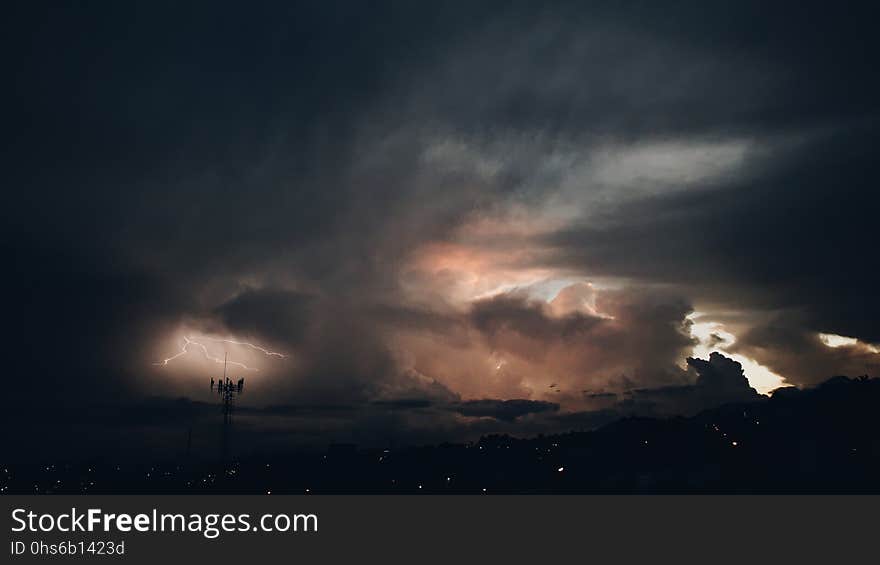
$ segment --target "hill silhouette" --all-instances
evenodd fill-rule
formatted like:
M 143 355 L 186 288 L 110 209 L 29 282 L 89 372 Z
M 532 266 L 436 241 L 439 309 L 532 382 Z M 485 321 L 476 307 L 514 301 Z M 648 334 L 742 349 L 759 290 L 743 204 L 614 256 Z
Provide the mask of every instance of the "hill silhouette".
M 4 493 L 328 493 L 878 493 L 880 484 L 880 379 L 835 377 L 812 389 L 783 388 L 758 400 L 726 404 L 691 417 L 655 418 L 634 417 L 622 419 L 594 431 L 542 436 L 525 439 L 502 435 L 487 436 L 474 443 L 387 449 L 359 449 L 353 445 L 333 445 L 324 450 L 257 457 L 223 463 L 162 462 L 150 465 L 76 464 L 55 463 L 6 467 L 0 479 Z

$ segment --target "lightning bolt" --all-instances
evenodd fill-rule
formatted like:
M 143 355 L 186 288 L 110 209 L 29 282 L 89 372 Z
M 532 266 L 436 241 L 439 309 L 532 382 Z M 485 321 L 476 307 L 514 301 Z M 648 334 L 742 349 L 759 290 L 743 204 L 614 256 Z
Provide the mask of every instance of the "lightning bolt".
M 203 343 L 194 340 L 187 336 L 183 336 L 184 343 L 180 351 L 176 354 L 159 362 L 154 363 L 154 365 L 167 366 L 171 361 L 188 353 L 191 345 L 200 348 L 205 358 L 219 364 L 224 364 L 224 359 L 211 355 L 206 347 Z M 197 338 L 209 341 L 227 343 L 249 347 L 270 356 L 282 358 L 287 358 L 284 354 L 268 350 L 258 345 L 247 342 L 233 340 L 201 337 Z M 237 366 L 244 370 L 253 371 L 259 371 L 254 367 L 250 367 L 243 363 L 235 361 L 228 360 L 226 364 Z
M 221 343 L 228 343 L 238 345 L 246 346 L 261 352 L 268 356 L 272 356 L 280 358 L 285 358 L 288 356 L 281 353 L 268 350 L 265 348 L 258 345 L 247 342 L 238 341 L 226 339 L 209 338 L 205 337 L 201 337 L 198 339 L 203 339 L 214 342 Z

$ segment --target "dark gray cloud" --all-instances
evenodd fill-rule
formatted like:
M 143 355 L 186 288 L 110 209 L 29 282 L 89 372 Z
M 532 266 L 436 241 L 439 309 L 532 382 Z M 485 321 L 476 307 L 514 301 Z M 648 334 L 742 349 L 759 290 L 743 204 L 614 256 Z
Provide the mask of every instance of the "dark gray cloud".
M 559 410 L 559 405 L 551 402 L 520 399 L 500 400 L 482 399 L 463 402 L 454 407 L 456 411 L 465 416 L 490 417 L 505 421 L 512 421 L 525 415 L 546 412 L 555 412 Z
M 551 245 L 557 249 L 556 260 L 563 264 L 581 264 L 602 272 L 687 286 L 689 294 L 729 306 L 746 304 L 760 309 L 790 309 L 804 312 L 800 322 L 815 331 L 862 337 L 869 342 L 880 339 L 873 321 L 877 316 L 876 303 L 869 298 L 879 275 L 865 257 L 877 204 L 871 177 L 875 136 L 860 125 L 855 131 L 833 133 L 798 148 L 793 153 L 775 157 L 773 170 L 746 183 L 734 182 L 708 193 L 686 192 L 670 196 L 658 196 L 619 207 L 603 227 L 570 227 L 551 236 Z
M 877 374 L 880 369 L 880 353 L 876 348 L 859 342 L 830 347 L 816 333 L 806 330 L 809 326 L 796 316 L 789 315 L 776 317 L 754 327 L 742 337 L 733 349 L 766 364 L 780 374 L 789 375 L 791 382 L 814 386 L 837 374 L 857 376 Z
M 602 398 L 606 407 L 598 410 L 582 412 L 582 416 L 572 416 L 573 422 L 582 417 L 585 423 L 590 421 L 592 417 L 605 418 L 609 413 L 619 416 L 647 416 L 692 415 L 706 409 L 729 403 L 742 403 L 757 402 L 764 398 L 749 384 L 740 363 L 714 351 L 707 360 L 692 358 L 687 359 L 690 374 L 687 382 L 683 384 L 652 387 L 641 387 L 628 389 L 613 398 Z
M 224 326 L 236 331 L 258 335 L 292 345 L 300 344 L 310 330 L 309 325 L 314 315 L 309 310 L 314 307 L 314 298 L 309 295 L 281 289 L 245 289 L 216 309 L 216 314 Z

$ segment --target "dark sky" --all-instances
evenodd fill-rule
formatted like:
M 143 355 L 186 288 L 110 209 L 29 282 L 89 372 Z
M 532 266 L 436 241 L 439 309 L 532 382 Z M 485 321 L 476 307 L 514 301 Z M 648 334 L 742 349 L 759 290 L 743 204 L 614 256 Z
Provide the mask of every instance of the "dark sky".
M 624 413 L 679 413 L 787 385 L 810 386 L 836 374 L 877 374 L 879 366 L 876 149 L 880 141 L 875 17 L 854 4 L 820 2 L 482 2 L 160 3 L 29 3 L 6 13 L 2 235 L 5 264 L 5 417 L 20 427 L 12 448 L 118 446 L 119 437 L 163 437 L 216 414 L 206 383 L 227 351 L 233 374 L 249 382 L 240 417 L 243 427 L 276 446 L 332 441 L 436 441 L 495 431 L 525 433 L 594 425 Z

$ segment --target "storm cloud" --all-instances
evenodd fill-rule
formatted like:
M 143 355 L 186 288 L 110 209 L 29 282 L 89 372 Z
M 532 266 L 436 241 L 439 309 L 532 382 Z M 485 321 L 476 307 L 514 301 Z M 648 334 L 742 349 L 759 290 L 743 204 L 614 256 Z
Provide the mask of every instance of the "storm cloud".
M 183 340 L 202 338 L 217 359 L 226 351 L 248 383 L 249 426 L 272 426 L 272 406 L 346 406 L 345 411 L 310 411 L 313 438 L 403 436 L 423 439 L 493 431 L 540 431 L 578 421 L 598 421 L 650 398 L 657 407 L 679 391 L 688 402 L 664 405 L 673 412 L 754 396 L 751 386 L 812 385 L 835 373 L 874 373 L 880 365 L 876 263 L 878 82 L 872 20 L 853 6 L 743 2 L 722 9 L 694 1 L 654 7 L 641 2 L 487 2 L 438 5 L 322 3 L 17 7 L 13 9 L 3 157 L 6 189 L 0 238 L 9 273 L 2 280 L 8 334 L 6 363 L 12 420 L 36 419 L 20 445 L 57 433 L 59 422 L 79 420 L 58 408 L 81 403 L 138 405 L 157 396 L 210 403 L 204 384 L 223 368 Z M 257 344 L 277 356 L 229 342 Z M 709 361 L 688 361 L 700 347 Z M 107 429 L 125 418 L 107 415 Z

